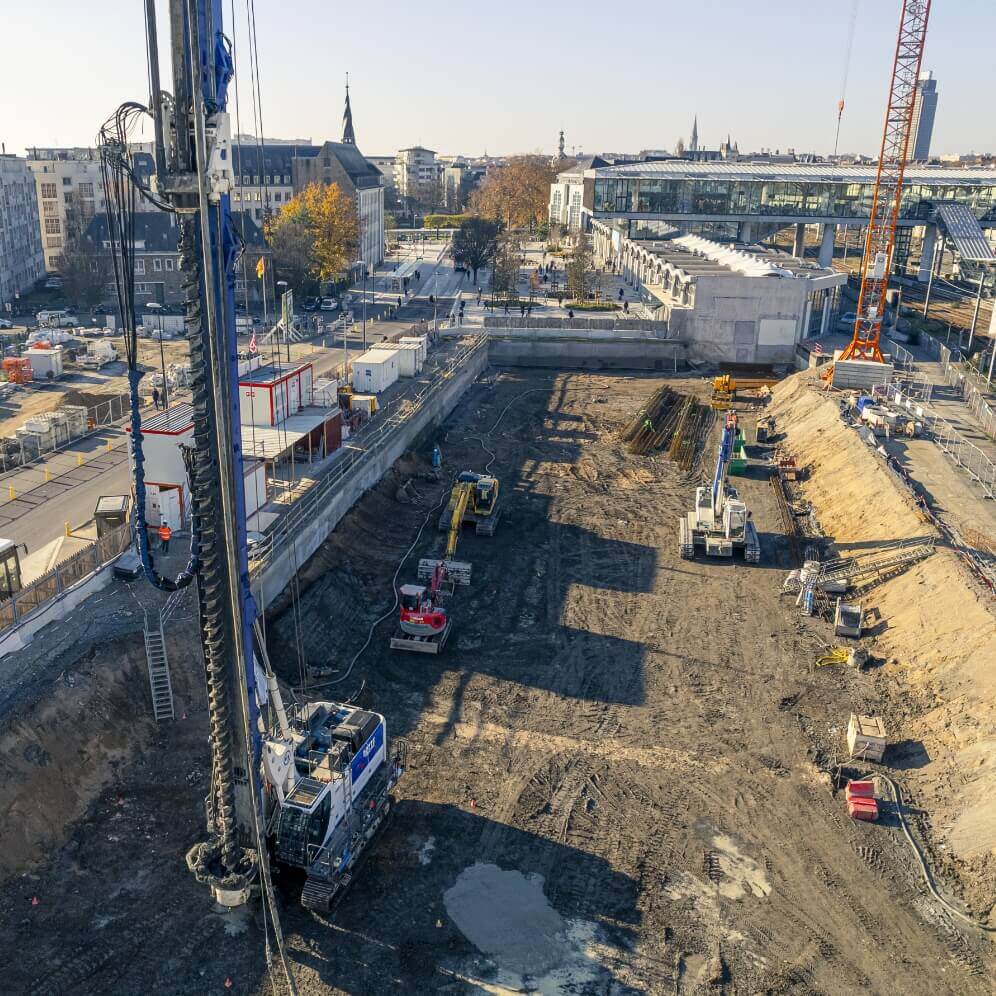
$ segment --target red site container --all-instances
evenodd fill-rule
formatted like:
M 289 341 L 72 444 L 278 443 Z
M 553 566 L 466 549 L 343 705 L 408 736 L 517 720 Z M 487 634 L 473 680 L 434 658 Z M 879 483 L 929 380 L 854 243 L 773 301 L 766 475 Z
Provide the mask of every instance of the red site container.
M 874 799 L 875 793 L 875 788 L 874 781 L 870 780 L 865 780 L 861 781 L 851 781 L 846 787 L 845 793 L 848 800 L 855 798 L 867 798 Z
M 867 821 L 873 821 L 877 820 L 878 812 L 877 804 L 874 799 L 857 797 L 848 800 L 848 814 L 853 819 Z

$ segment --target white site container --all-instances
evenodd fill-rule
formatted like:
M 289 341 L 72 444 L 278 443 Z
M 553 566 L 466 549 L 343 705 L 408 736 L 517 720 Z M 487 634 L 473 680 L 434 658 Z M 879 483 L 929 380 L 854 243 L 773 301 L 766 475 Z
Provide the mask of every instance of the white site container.
M 352 362 L 352 384 L 357 393 L 379 394 L 396 382 L 399 376 L 399 363 L 396 349 L 377 349 L 368 351 Z
M 50 348 L 32 347 L 25 351 L 24 356 L 29 360 L 33 374 L 34 380 L 42 380 L 55 379 L 63 375 L 63 348 L 60 344 Z
M 423 365 L 426 360 L 428 349 L 428 336 L 423 335 L 421 336 L 414 336 L 402 337 L 398 340 L 400 344 L 415 344 L 419 347 L 420 355 L 420 360 Z
M 415 377 L 422 367 L 419 357 L 419 349 L 417 345 L 397 343 L 388 345 L 381 344 L 372 348 L 370 352 L 390 352 L 396 354 L 398 365 L 398 373 L 400 377 Z
M 319 378 L 314 381 L 312 391 L 312 404 L 319 407 L 330 408 L 338 405 L 338 393 L 339 383 L 337 379 L 331 378 Z
M 372 350 L 396 350 L 399 355 L 399 369 L 401 377 L 413 377 L 421 372 L 423 361 L 421 347 L 417 341 L 413 341 L 409 339 L 396 342 L 382 342 L 371 347 Z M 403 355 L 411 351 L 414 355 L 414 361 Z
M 412 342 L 399 342 L 399 348 L 413 354 L 414 360 L 414 372 L 413 376 L 421 373 L 424 362 L 421 344 Z

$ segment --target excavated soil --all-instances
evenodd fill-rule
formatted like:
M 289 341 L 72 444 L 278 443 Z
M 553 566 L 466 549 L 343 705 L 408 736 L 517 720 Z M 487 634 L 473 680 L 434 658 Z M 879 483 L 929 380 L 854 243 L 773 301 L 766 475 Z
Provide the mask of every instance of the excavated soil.
M 877 619 L 868 647 L 885 664 L 876 672 L 877 712 L 885 715 L 892 748 L 890 761 L 920 817 L 932 862 L 944 873 L 952 890 L 984 921 L 992 917 L 996 898 L 996 669 L 996 614 L 993 599 L 971 580 L 955 554 L 941 543 L 933 556 L 869 593 L 863 607 Z M 786 437 L 784 444 L 809 470 L 801 490 L 816 508 L 821 526 L 843 553 L 862 552 L 891 540 L 937 535 L 883 459 L 840 422 L 835 399 L 822 394 L 811 374 L 799 374 L 776 386 L 769 411 Z
M 639 457 L 624 453 L 615 436 L 663 378 L 514 372 L 473 388 L 440 433 L 445 475 L 436 481 L 421 452 L 404 461 L 351 511 L 303 572 L 300 590 L 267 620 L 271 655 L 284 680 L 296 685 L 309 666 L 337 669 L 329 693 L 385 712 L 390 732 L 409 741 L 409 769 L 399 786 L 395 815 L 331 922 L 300 909 L 289 876 L 280 876 L 283 929 L 299 992 L 309 994 L 498 994 L 885 993 L 984 994 L 993 989 L 990 949 L 939 911 L 924 889 L 896 823 L 855 824 L 814 762 L 841 744 L 849 710 L 873 711 L 887 675 L 813 667 L 829 633 L 777 595 L 790 557 L 766 474 L 738 480 L 762 536 L 762 564 L 678 559 L 676 531 L 697 482 L 658 455 Z M 221 916 L 185 870 L 182 853 L 199 834 L 207 757 L 203 696 L 189 695 L 184 719 L 159 729 L 74 826 L 69 842 L 0 892 L 0 941 L 7 985 L 16 993 L 269 993 L 259 912 Z M 392 577 L 422 524 L 428 523 L 397 580 L 414 580 L 418 557 L 440 554 L 435 507 L 459 469 L 484 469 L 493 451 L 507 512 L 493 539 L 464 533 L 457 556 L 473 564 L 472 582 L 453 598 L 454 634 L 440 657 L 391 653 Z M 389 613 L 353 667 L 374 620 Z M 397 500 L 409 478 L 420 503 Z M 196 654 L 184 665 L 195 686 Z

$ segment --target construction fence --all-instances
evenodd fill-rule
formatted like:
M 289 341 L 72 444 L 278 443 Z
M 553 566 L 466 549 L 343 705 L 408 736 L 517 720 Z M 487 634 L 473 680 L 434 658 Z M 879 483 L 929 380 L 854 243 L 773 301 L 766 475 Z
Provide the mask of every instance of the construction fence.
M 308 525 L 346 480 L 360 471 L 391 439 L 398 428 L 421 411 L 428 401 L 437 395 L 478 350 L 488 348 L 487 336 L 481 336 L 450 357 L 434 370 L 432 380 L 415 396 L 402 397 L 375 416 L 375 421 L 351 439 L 341 456 L 333 463 L 327 475 L 323 477 L 309 490 L 295 500 L 262 541 L 252 550 L 250 572 L 252 577 L 258 576 L 266 568 L 275 547 L 280 548 Z
M 620 319 L 610 318 L 584 318 L 534 317 L 490 315 L 484 317 L 484 327 L 488 329 L 558 329 L 583 331 L 596 330 L 609 331 L 618 333 L 647 332 L 653 333 L 655 338 L 677 338 L 677 332 L 672 333 L 667 323 L 636 318 Z
M 11 438 L 0 440 L 0 473 L 13 469 L 27 466 L 50 453 L 56 452 L 106 426 L 117 424 L 128 416 L 130 412 L 129 394 L 123 393 L 110 397 L 101 403 L 86 407 L 86 430 L 78 435 L 58 442 L 53 438 L 51 442 L 39 445 L 25 446 L 22 440 Z
M 75 553 L 57 565 L 50 571 L 24 587 L 10 598 L 0 603 L 0 633 L 16 625 L 38 610 L 59 597 L 71 587 L 90 576 L 128 549 L 132 541 L 132 530 L 130 524 L 126 524 L 96 540 L 89 546 Z
M 948 422 L 925 407 L 919 399 L 906 393 L 894 384 L 873 387 L 873 395 L 907 410 L 923 423 L 925 429 L 955 465 L 981 485 L 987 497 L 996 499 L 996 466 L 980 448 L 966 439 Z
M 921 336 L 921 342 L 939 361 L 947 384 L 959 391 L 977 420 L 983 432 L 990 438 L 996 440 L 996 410 L 986 396 L 989 392 L 989 388 L 984 378 L 966 362 L 959 350 L 949 348 L 930 336 Z

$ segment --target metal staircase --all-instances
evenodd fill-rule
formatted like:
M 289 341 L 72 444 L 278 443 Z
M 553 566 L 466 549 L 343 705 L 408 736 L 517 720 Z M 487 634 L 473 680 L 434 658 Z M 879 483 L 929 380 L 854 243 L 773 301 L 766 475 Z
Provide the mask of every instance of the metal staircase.
M 164 625 L 180 604 L 185 589 L 179 589 L 169 597 L 156 617 L 150 619 L 149 613 L 145 610 L 144 636 L 154 716 L 157 722 L 172 720 L 174 716 L 173 693 L 169 665 L 164 636 Z
M 173 697 L 169 666 L 161 621 L 161 617 L 156 619 L 156 623 L 151 625 L 147 614 L 144 635 L 154 716 L 157 722 L 172 720 L 174 716 Z

